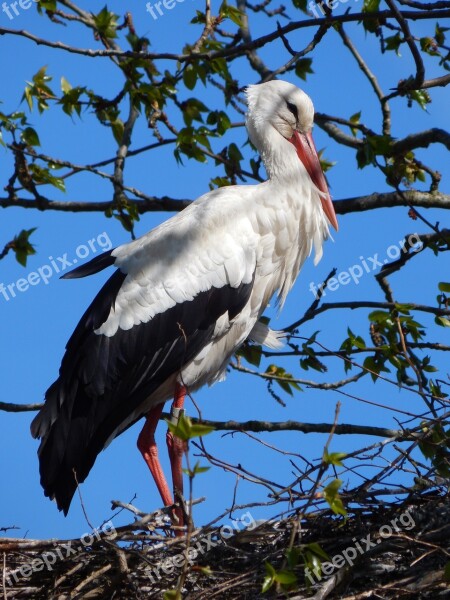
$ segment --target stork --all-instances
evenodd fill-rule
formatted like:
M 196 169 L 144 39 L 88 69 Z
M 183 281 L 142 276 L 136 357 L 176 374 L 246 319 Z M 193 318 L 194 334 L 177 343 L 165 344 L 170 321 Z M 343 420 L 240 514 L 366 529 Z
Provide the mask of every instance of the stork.
M 45 492 L 66 515 L 78 483 L 85 481 L 99 453 L 116 437 L 144 416 L 145 422 L 137 444 L 152 474 L 165 505 L 173 506 L 173 498 L 160 465 L 154 433 L 166 401 L 173 397 L 172 414 L 176 417 L 182 410 L 186 393 L 223 379 L 231 357 L 247 339 L 270 347 L 280 346 L 280 336 L 259 319 L 275 293 L 281 307 L 306 258 L 315 250 L 315 264 L 321 259 L 323 242 L 329 237 L 329 224 L 338 229 L 337 220 L 312 137 L 314 110 L 311 99 L 299 88 L 281 80 L 247 87 L 248 112 L 246 122 L 249 137 L 260 154 L 269 178 L 262 184 L 224 187 L 208 192 L 173 217 L 140 238 L 105 253 L 65 275 L 65 279 L 85 277 L 113 265 L 116 269 L 80 320 L 68 342 L 57 379 L 46 392 L 44 405 L 31 424 L 32 436 L 40 438 L 39 455 L 41 483 Z M 175 496 L 183 491 L 181 467 L 184 443 L 168 431 L 167 438 Z

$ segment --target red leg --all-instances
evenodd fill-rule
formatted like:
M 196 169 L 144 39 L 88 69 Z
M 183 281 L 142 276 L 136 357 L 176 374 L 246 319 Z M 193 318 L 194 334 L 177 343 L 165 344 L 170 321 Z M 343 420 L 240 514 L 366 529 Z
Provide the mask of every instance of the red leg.
M 175 497 L 183 494 L 182 457 L 186 449 L 186 442 L 175 436 L 168 430 L 166 435 L 166 439 L 171 466 L 172 473 L 173 489 Z M 171 418 L 176 424 L 182 410 L 183 410 L 186 392 L 186 388 L 178 383 L 175 391 L 174 400 L 171 409 Z M 178 508 L 175 511 L 179 524 L 183 525 L 184 521 L 182 509 Z
M 137 441 L 137 445 L 153 477 L 165 506 L 171 506 L 174 502 L 158 457 L 158 450 L 154 435 L 157 426 L 160 419 L 164 404 L 162 403 L 151 409 L 147 416 L 146 421 Z M 166 437 L 171 465 L 173 485 L 174 492 L 182 495 L 183 491 L 182 464 L 182 459 L 185 449 L 185 443 L 168 431 Z M 177 384 L 171 411 L 172 418 L 177 421 L 181 410 L 183 409 L 186 392 L 185 387 Z M 174 510 L 174 512 L 178 524 L 183 526 L 184 522 L 183 512 L 180 507 Z
M 162 403 L 151 409 L 147 416 L 146 421 L 137 441 L 137 445 L 153 477 L 165 506 L 169 506 L 173 504 L 173 499 L 158 457 L 158 450 L 154 435 L 158 423 L 164 406 Z

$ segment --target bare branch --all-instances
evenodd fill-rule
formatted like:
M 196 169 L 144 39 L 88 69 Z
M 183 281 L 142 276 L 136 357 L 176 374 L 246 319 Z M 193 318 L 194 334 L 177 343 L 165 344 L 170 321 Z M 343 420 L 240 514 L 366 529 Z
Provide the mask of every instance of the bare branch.
M 450 83 L 450 74 L 446 75 L 425 81 L 423 83 L 421 87 L 421 89 L 434 87 L 444 87 Z
M 217 431 L 247 431 L 256 433 L 267 432 L 292 431 L 298 431 L 304 433 L 314 433 L 329 434 L 334 429 L 334 433 L 338 435 L 367 435 L 386 438 L 392 438 L 399 441 L 412 440 L 416 439 L 417 435 L 406 430 L 399 430 L 363 425 L 324 423 L 306 423 L 295 421 L 274 422 L 270 421 L 253 420 L 242 422 L 232 420 L 226 421 L 216 421 L 192 418 L 190 421 L 211 427 Z M 160 418 L 168 419 L 171 416 L 164 412 Z
M 323 312 L 336 309 L 348 309 L 352 310 L 360 308 L 378 308 L 391 310 L 396 308 L 395 303 L 389 302 L 361 301 L 355 301 L 351 302 L 347 302 L 325 303 L 311 312 L 308 311 L 302 318 L 282 330 L 286 332 L 290 332 L 302 325 L 304 323 L 311 320 Z M 418 304 L 408 303 L 410 310 L 414 311 L 414 310 L 440 316 L 450 316 L 450 309 L 444 309 Z
M 381 208 L 405 206 L 416 206 L 426 208 L 450 208 L 450 195 L 444 194 L 440 192 L 435 192 L 431 193 L 413 190 L 405 191 L 401 194 L 397 192 L 376 193 L 365 196 L 338 200 L 334 201 L 334 206 L 337 213 L 342 215 L 350 213 L 361 212 Z
M 425 74 L 425 70 L 421 55 L 419 50 L 410 31 L 409 26 L 407 21 L 401 12 L 397 7 L 394 0 L 386 0 L 387 4 L 393 13 L 403 32 L 405 40 L 409 47 L 416 65 L 415 85 L 419 88 L 421 87 L 424 81 Z
M 334 205 L 337 214 L 342 215 L 389 207 L 414 206 L 428 208 L 450 208 L 450 196 L 439 192 L 404 191 L 401 196 L 398 192 L 375 193 L 365 196 L 335 200 Z M 111 201 L 99 201 L 93 202 L 81 201 L 67 201 L 45 200 L 41 210 L 51 210 L 63 212 L 104 212 L 109 209 L 114 209 L 115 204 Z M 182 210 L 192 202 L 190 199 L 176 199 L 165 196 L 161 197 L 149 197 L 144 200 L 128 200 L 135 205 L 139 213 L 167 211 L 171 212 Z M 34 199 L 0 197 L 0 208 L 19 207 L 27 209 L 39 209 Z
M 60 201 L 46 200 L 42 210 L 51 210 L 63 212 L 104 212 L 109 209 L 114 209 L 116 204 L 112 201 L 99 201 L 95 202 L 77 201 Z M 135 204 L 139 213 L 167 211 L 180 211 L 190 204 L 192 200 L 184 199 L 175 199 L 165 196 L 163 197 L 151 197 L 147 200 L 130 200 L 129 202 Z M 10 206 L 14 206 L 29 209 L 37 209 L 38 207 L 35 200 L 20 198 L 13 199 L 9 198 L 0 198 L 0 207 L 5 208 Z
M 254 49 L 250 49 L 245 53 L 252 68 L 260 75 L 263 80 L 267 77 L 270 77 L 271 71 Z M 241 22 L 241 26 L 239 31 L 243 41 L 246 44 L 252 44 L 252 39 L 249 27 L 247 11 L 247 5 L 246 0 L 237 0 L 236 4 L 238 9 L 242 12 Z
M 381 20 L 395 17 L 396 13 L 390 10 L 375 13 L 363 12 L 359 13 L 338 15 L 321 19 L 309 19 L 290 23 L 280 29 L 246 44 L 241 44 L 213 52 L 199 53 L 195 55 L 187 54 L 123 51 L 114 49 L 95 50 L 70 46 L 61 42 L 52 42 L 39 37 L 26 31 L 0 27 L 0 35 L 14 35 L 26 38 L 38 45 L 42 45 L 67 52 L 82 55 L 90 58 L 103 57 L 109 58 L 113 57 L 179 61 L 180 62 L 191 62 L 193 58 L 211 60 L 217 58 L 226 58 L 230 60 L 240 56 L 248 50 L 257 49 L 262 47 L 285 34 L 305 28 L 319 26 L 323 23 L 330 23 L 359 22 L 376 17 Z M 403 18 L 411 20 L 444 19 L 450 17 L 450 9 L 431 11 L 397 11 Z
M 335 390 L 357 381 L 366 375 L 367 371 L 362 371 L 351 377 L 339 381 L 331 382 L 319 383 L 315 381 L 291 377 L 293 376 L 281 376 L 267 372 L 260 372 L 247 368 L 235 363 L 230 363 L 230 367 L 240 372 L 255 376 L 271 382 L 276 381 L 284 382 L 292 384 L 304 385 L 310 388 L 326 390 Z
M 338 24 L 337 29 L 345 46 L 349 49 L 351 53 L 354 57 L 359 67 L 366 77 L 380 102 L 383 118 L 383 134 L 388 135 L 391 129 L 391 115 L 389 106 L 387 101 L 375 75 L 374 75 L 345 31 L 342 24 Z
M 290 60 L 280 67 L 273 71 L 262 80 L 264 82 L 273 78 L 294 68 L 299 59 L 311 52 L 321 41 L 331 26 L 327 23 L 322 23 L 318 29 L 310 43 L 302 50 L 294 54 Z M 291 47 L 284 35 L 282 33 L 282 41 L 286 48 Z M 281 28 L 278 24 L 279 30 Z M 290 52 L 292 52 L 291 48 Z
M 433 143 L 441 143 L 450 151 L 450 134 L 445 130 L 438 128 L 431 128 L 431 129 L 409 135 L 392 143 L 392 154 L 402 154 L 416 148 L 424 148 Z

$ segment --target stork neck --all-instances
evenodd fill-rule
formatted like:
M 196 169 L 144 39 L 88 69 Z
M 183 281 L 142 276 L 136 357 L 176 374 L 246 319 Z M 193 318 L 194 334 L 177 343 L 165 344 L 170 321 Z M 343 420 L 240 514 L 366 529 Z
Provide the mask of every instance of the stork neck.
M 258 136 L 257 148 L 260 154 L 270 180 L 281 181 L 291 181 L 299 178 L 306 173 L 306 169 L 298 158 L 295 147 L 277 131 L 274 127 L 270 126 L 264 130 L 263 134 Z

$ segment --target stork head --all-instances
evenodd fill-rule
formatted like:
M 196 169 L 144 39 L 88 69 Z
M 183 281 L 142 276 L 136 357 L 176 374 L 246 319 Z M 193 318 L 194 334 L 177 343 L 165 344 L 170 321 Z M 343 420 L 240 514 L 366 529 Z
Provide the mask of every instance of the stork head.
M 312 130 L 314 122 L 314 106 L 308 95 L 294 85 L 285 81 L 275 80 L 260 84 L 247 87 L 248 114 L 246 122 L 249 135 L 251 140 L 264 157 L 264 140 L 270 140 L 267 145 L 272 145 L 279 141 L 270 134 L 275 131 L 283 138 L 294 146 L 298 157 L 304 166 L 312 182 L 320 194 L 323 209 L 331 225 L 338 231 L 338 224 L 328 187 L 312 137 Z M 266 148 L 266 154 L 270 154 L 271 148 Z

